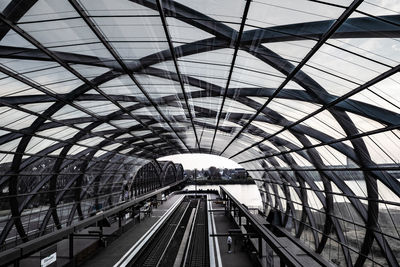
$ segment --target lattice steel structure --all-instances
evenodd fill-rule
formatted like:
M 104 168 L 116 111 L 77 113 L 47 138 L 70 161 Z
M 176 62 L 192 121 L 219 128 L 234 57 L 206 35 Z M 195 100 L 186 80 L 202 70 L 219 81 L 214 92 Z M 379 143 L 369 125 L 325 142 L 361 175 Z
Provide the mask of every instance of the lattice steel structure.
M 1 207 L 11 211 L 2 215 L 0 241 L 1 245 L 12 235 L 27 241 L 30 232 L 39 229 L 43 234 L 47 225 L 83 218 L 91 205 L 81 204 L 102 192 L 103 204 L 121 195 L 121 183 L 145 163 L 164 155 L 195 152 L 211 153 L 228 157 L 240 163 L 249 171 L 259 187 L 267 212 L 272 209 L 281 211 L 285 227 L 317 252 L 333 262 L 344 266 L 379 265 L 399 266 L 400 240 L 398 224 L 400 196 L 399 169 L 400 78 L 399 73 L 400 1 L 267 0 L 250 1 L 238 0 L 199 1 L 189 0 L 5 0 L 0 2 L 0 99 Z M 29 215 L 43 199 L 48 199 L 48 207 L 41 206 L 40 216 L 31 222 Z
M 135 196 L 139 196 L 178 181 L 183 180 L 184 176 L 184 172 L 182 164 L 175 164 L 169 161 L 159 162 L 155 160 L 148 163 L 142 167 L 137 171 L 135 176 L 130 185 L 126 185 L 126 192 L 130 192 L 128 197 Z

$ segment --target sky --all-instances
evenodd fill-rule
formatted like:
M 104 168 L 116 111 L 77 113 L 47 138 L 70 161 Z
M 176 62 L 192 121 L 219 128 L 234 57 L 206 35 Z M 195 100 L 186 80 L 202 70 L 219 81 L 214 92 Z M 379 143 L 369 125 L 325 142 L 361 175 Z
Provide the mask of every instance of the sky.
M 162 161 L 172 161 L 175 163 L 181 163 L 185 169 L 202 169 L 202 168 L 206 169 L 212 166 L 219 168 L 226 168 L 230 169 L 237 168 L 242 168 L 240 165 L 229 159 L 222 157 L 214 155 L 204 154 L 192 153 L 194 154 L 181 154 L 163 157 L 156 159 Z

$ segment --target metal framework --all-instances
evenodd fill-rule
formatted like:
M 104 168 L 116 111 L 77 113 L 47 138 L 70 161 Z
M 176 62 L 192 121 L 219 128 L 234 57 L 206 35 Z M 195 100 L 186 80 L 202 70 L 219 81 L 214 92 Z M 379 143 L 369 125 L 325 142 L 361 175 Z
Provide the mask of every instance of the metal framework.
M 333 2 L 305 0 L 295 1 L 222 1 L 120 0 L 116 1 L 58 0 L 12 0 L 0 2 L 0 171 L 0 208 L 9 212 L 0 219 L 0 244 L 5 248 L 84 219 L 94 209 L 109 206 L 127 196 L 138 196 L 183 178 L 182 166 L 153 161 L 161 156 L 191 152 L 212 153 L 230 158 L 242 164 L 251 174 L 260 190 L 267 214 L 270 210 L 281 210 L 283 226 L 328 260 L 346 266 L 381 265 L 398 266 L 400 251 L 400 230 L 396 224 L 400 219 L 400 130 L 399 52 L 400 18 L 396 5 L 375 4 L 362 0 Z M 135 173 L 137 178 L 129 183 Z
M 118 225 L 120 231 L 123 232 L 122 228 L 122 217 L 144 203 L 146 201 L 153 198 L 162 193 L 175 190 L 185 183 L 185 180 L 181 180 L 174 183 L 138 197 L 130 200 L 123 203 L 119 203 L 102 213 L 97 214 L 75 223 L 72 225 L 37 238 L 7 250 L 0 252 L 0 259 L 3 265 L 18 265 L 22 259 L 26 258 L 37 252 L 47 248 L 52 245 L 65 239 L 69 239 L 69 252 L 68 258 L 73 261 L 74 257 L 74 238 L 83 235 L 78 233 L 87 227 L 111 218 L 118 220 Z

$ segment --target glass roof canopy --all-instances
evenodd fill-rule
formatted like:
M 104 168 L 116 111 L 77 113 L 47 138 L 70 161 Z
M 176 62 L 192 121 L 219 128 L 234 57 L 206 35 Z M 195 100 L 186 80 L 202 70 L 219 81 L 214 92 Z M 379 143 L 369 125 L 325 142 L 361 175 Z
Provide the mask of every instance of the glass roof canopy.
M 341 265 L 387 265 L 398 266 L 400 247 L 399 229 L 395 222 L 400 220 L 400 185 L 399 181 L 400 143 L 400 77 L 398 73 L 400 60 L 400 1 L 368 1 L 256 0 L 252 1 L 234 0 L 205 1 L 121 0 L 9 0 L 0 2 L 0 105 L 0 150 L 2 202 L 10 204 L 11 214 L 0 235 L 0 243 L 5 242 L 11 230 L 28 231 L 19 218 L 34 197 L 32 194 L 54 188 L 80 186 L 71 182 L 56 186 L 60 174 L 74 164 L 80 174 L 102 173 L 106 170 L 124 173 L 134 171 L 150 160 L 166 155 L 195 152 L 212 153 L 230 158 L 242 164 L 250 173 L 259 187 L 266 209 L 277 209 L 281 211 L 290 231 L 318 252 L 334 262 L 341 258 Z M 20 183 L 31 183 L 32 192 L 20 192 Z M 23 194 L 31 194 L 31 198 L 22 198 Z

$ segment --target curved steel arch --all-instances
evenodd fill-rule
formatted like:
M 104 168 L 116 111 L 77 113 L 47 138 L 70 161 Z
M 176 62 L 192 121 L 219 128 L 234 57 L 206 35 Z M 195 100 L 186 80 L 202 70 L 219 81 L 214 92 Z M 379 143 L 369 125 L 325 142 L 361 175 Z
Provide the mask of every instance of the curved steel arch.
M 133 196 L 138 196 L 147 192 L 153 190 L 166 186 L 176 181 L 183 179 L 183 166 L 180 164 L 175 164 L 170 161 L 162 161 L 152 160 L 141 167 L 137 171 L 132 179 L 132 183 L 129 189 Z M 171 175 L 172 170 L 172 176 L 173 181 L 166 178 Z M 156 179 L 153 179 L 155 175 Z
M 72 138 L 73 142 L 63 147 L 62 151 L 61 151 L 57 160 L 54 165 L 54 172 L 55 174 L 51 177 L 49 177 L 50 183 L 52 184 L 51 189 L 55 191 L 55 181 L 57 181 L 57 177 L 61 170 L 60 168 L 63 162 L 69 151 L 74 145 L 78 141 L 85 136 L 87 131 L 95 128 L 103 122 L 97 122 L 88 126 L 84 129 L 78 133 Z M 13 224 L 17 224 L 20 223 L 15 221 L 10 220 L 4 228 L 0 236 L 0 243 L 4 242 Z M 91 149 L 89 150 L 89 160 L 85 160 L 86 164 L 81 166 L 82 168 L 86 169 L 87 165 L 90 161 L 90 160 L 101 147 L 106 145 L 111 141 L 104 140 L 97 150 Z M 72 186 L 72 184 L 82 178 L 85 172 L 86 171 L 82 170 L 82 174 L 77 176 L 70 180 L 70 184 L 67 188 Z M 31 197 L 28 197 L 23 204 L 18 207 L 18 211 L 20 214 L 33 196 L 32 194 Z M 55 203 L 59 202 L 64 194 L 65 194 L 66 190 L 63 190 L 62 196 L 59 194 L 55 199 Z M 52 213 L 54 221 L 58 224 L 59 219 L 56 213 Z M 79 199 L 76 199 L 78 211 L 79 211 Z M 51 206 L 56 205 L 53 200 L 50 201 Z M 88 151 L 88 150 L 79 153 L 85 155 Z M 48 181 L 44 179 L 42 182 L 43 184 Z M 83 218 L 83 216 L 80 211 L 80 218 Z M 36 189 L 37 191 L 42 187 L 37 187 Z M 118 149 L 122 150 L 123 146 Z M 51 196 L 51 199 L 55 198 Z M 121 133 L 116 136 L 123 134 Z M 73 210 L 71 214 L 75 211 Z M 58 146 L 55 148 L 58 149 Z M 27 136 L 30 137 L 30 135 Z M 15 204 L 18 205 L 18 203 Z
M 34 193 L 50 181 L 52 203 L 41 229 L 45 229 L 52 213 L 55 224 L 59 226 L 56 208 L 66 192 L 76 183 L 75 205 L 69 214 L 71 222 L 76 209 L 80 218 L 84 216 L 79 205 L 87 190 L 81 190 L 83 176 L 95 165 L 105 169 L 108 164 L 94 155 L 103 147 L 110 144 L 121 144 L 114 155 L 123 162 L 114 169 L 128 172 L 121 157 L 137 156 L 136 160 L 192 150 L 196 147 L 186 143 L 189 136 L 195 137 L 199 151 L 223 154 L 240 160 L 248 166 L 259 166 L 264 169 L 266 161 L 278 170 L 271 177 L 278 183 L 280 179 L 288 184 L 281 189 L 288 198 L 287 187 L 297 179 L 302 185 L 297 191 L 303 204 L 302 223 L 307 217 L 312 227 L 313 216 L 307 206 L 307 192 L 303 189 L 306 184 L 314 191 L 326 211 L 324 234 L 320 240 L 313 230 L 316 251 L 321 253 L 324 249 L 330 231 L 333 226 L 341 244 L 347 266 L 353 265 L 339 221 L 333 214 L 332 182 L 349 197 L 350 202 L 363 219 L 367 230 L 364 241 L 355 265 L 362 265 L 370 253 L 372 242 L 376 240 L 389 264 L 396 266 L 396 259 L 379 227 L 377 219 L 379 214 L 377 184 L 378 179 L 394 193 L 400 196 L 400 183 L 371 158 L 367 146 L 361 138 L 400 128 L 400 116 L 393 111 L 348 98 L 397 72 L 400 68 L 397 66 L 339 98 L 330 94 L 300 69 L 327 39 L 356 38 L 387 38 L 400 36 L 400 15 L 387 16 L 348 18 L 362 1 L 354 1 L 338 19 L 278 26 L 243 31 L 246 15 L 242 18 L 241 30 L 237 31 L 223 23 L 184 5 L 169 1 L 132 1 L 158 12 L 170 48 L 128 62 L 125 62 L 82 6 L 74 0 L 70 2 L 88 28 L 111 54 L 111 58 L 106 58 L 55 51 L 46 47 L 27 32 L 23 32 L 17 23 L 37 1 L 21 1 L 13 0 L 3 12 L 1 18 L 0 40 L 12 29 L 33 44 L 37 49 L 0 46 L 0 57 L 45 62 L 57 62 L 83 82 L 86 89 L 76 90 L 70 95 L 54 94 L 22 77 L 17 71 L 1 67 L 1 72 L 42 92 L 46 96 L 24 96 L 0 97 L 0 105 L 36 116 L 36 121 L 28 127 L 19 130 L 3 127 L 8 132 L 0 137 L 0 145 L 16 142 L 21 137 L 16 150 L 9 153 L 13 158 L 10 168 L 0 180 L 0 187 L 9 182 L 10 195 L 18 193 L 18 179 L 24 169 L 34 165 L 59 149 L 62 153 L 54 156 L 53 174 L 45 177 L 35 185 Z M 271 66 L 286 76 L 285 82 L 277 88 L 236 88 L 220 87 L 204 80 L 185 75 L 180 71 L 179 60 L 184 57 L 217 50 L 227 48 L 245 51 Z M 311 117 L 326 109 L 344 130 L 346 137 L 338 140 L 318 130 L 301 124 L 305 119 L 294 121 L 285 120 L 277 111 L 266 107 L 271 100 L 279 98 L 321 104 L 321 109 L 305 117 Z M 368 208 L 364 207 L 347 185 L 334 173 L 328 172 L 316 147 L 328 145 L 356 163 L 364 173 L 368 190 Z M 98 87 L 108 81 L 105 75 L 96 77 L 100 83 L 93 83 L 70 65 L 80 64 L 111 69 L 108 73 L 110 81 L 126 75 L 138 86 L 144 97 L 118 95 L 101 91 Z M 74 101 L 103 101 L 111 102 L 120 109 L 111 116 L 96 116 L 59 121 L 51 119 L 53 114 L 67 104 L 87 113 L 88 109 L 75 105 Z M 58 144 L 45 148 L 36 155 L 31 155 L 26 151 L 32 137 L 42 137 L 37 133 L 63 125 L 69 126 L 88 122 L 71 140 L 59 140 Z M 316 40 L 319 44 L 296 66 L 261 44 L 297 40 Z M 173 17 L 201 30 L 212 34 L 216 37 L 196 41 L 174 47 L 165 17 Z M 153 98 L 136 79 L 134 75 L 146 75 L 180 83 L 181 93 Z M 250 114 L 225 112 L 223 103 L 214 110 L 205 108 L 190 101 L 204 98 L 213 97 L 233 100 L 257 111 Z M 327 193 L 323 195 L 313 181 L 302 172 L 290 153 L 297 153 L 307 159 L 318 173 Z M 16 197 L 9 197 L 13 217 L 19 234 L 25 242 L 27 238 L 19 216 L 33 197 L 29 196 L 19 203 Z M 386 126 L 375 131 L 360 133 L 346 112 L 364 116 Z M 82 173 L 76 175 L 56 197 L 58 175 L 73 162 L 79 163 Z M 214 132 L 213 141 L 223 142 L 218 133 L 230 135 L 230 139 L 224 148 L 201 147 L 197 135 L 202 136 L 205 131 Z M 99 146 L 88 146 L 81 154 L 82 159 L 71 157 L 70 151 L 74 144 L 98 135 L 106 138 Z M 114 119 L 140 121 L 140 127 L 124 127 L 93 133 L 94 128 L 109 122 Z M 252 124 L 253 121 L 272 123 L 283 127 L 281 131 L 271 134 Z M 174 166 L 170 163 L 162 167 L 164 180 L 169 170 L 175 178 L 182 177 L 183 168 Z M 55 102 L 42 113 L 29 109 L 29 104 Z M 162 119 L 140 114 L 133 115 L 136 111 L 153 107 Z M 176 73 L 153 67 L 156 63 L 173 62 Z M 115 177 L 109 176 L 103 181 L 113 181 L 108 190 L 116 190 L 123 174 Z M 249 146 L 239 151 L 224 153 L 237 141 Z M 297 82 L 305 91 L 287 89 L 284 85 L 290 80 Z M 266 140 L 289 150 L 275 151 L 261 143 Z M 278 198 L 277 185 L 272 183 L 271 187 L 275 194 L 276 208 L 284 210 Z M 275 157 L 279 158 L 292 170 L 292 174 L 280 169 Z M 297 140 L 282 139 L 279 134 L 287 129 Z M 119 137 L 132 131 L 150 131 L 143 135 Z M 181 115 L 164 116 L 173 108 L 182 110 Z M 263 105 L 253 100 L 252 96 L 269 98 Z M 220 117 L 236 126 L 219 126 Z M 293 204 L 287 201 L 286 215 L 294 211 Z M 262 140 L 255 142 L 241 133 L 249 134 Z M 200 91 L 187 91 L 185 86 L 197 87 Z M 308 137 L 316 138 L 321 144 L 312 144 Z M 86 94 L 92 88 L 101 95 Z M 229 72 L 228 85 L 234 66 L 234 59 Z M 210 119 L 217 117 L 219 121 L 213 125 Z M 127 107 L 124 102 L 138 102 Z M 0 240 L 4 240 L 6 236 L 3 229 Z M 13 223 L 11 220 L 6 229 L 11 229 Z M 301 234 L 301 227 L 297 227 L 296 232 Z M 350 141 L 352 146 L 346 145 L 344 141 Z M 296 145 L 299 140 L 303 148 Z M 267 198 L 273 200 L 268 193 Z
M 53 221 L 55 222 L 57 228 L 61 228 L 61 224 L 57 212 L 57 206 L 62 198 L 62 197 L 67 191 L 71 186 L 73 184 L 67 185 L 62 190 L 62 195 L 56 195 L 56 179 L 50 179 L 51 185 L 49 192 L 50 196 L 49 197 L 51 201 L 51 205 L 44 218 L 42 221 L 40 228 L 40 235 L 44 234 L 45 229 L 48 224 L 51 217 L 53 217 Z M 111 152 L 100 156 L 107 161 L 99 163 L 103 163 L 103 168 L 105 171 L 108 165 L 112 165 L 116 163 L 110 160 L 117 155 L 116 152 Z M 65 165 L 62 169 L 73 163 L 71 162 L 68 163 L 62 163 Z M 92 165 L 86 170 L 90 170 L 94 165 L 92 161 Z M 72 178 L 72 180 L 76 180 L 76 178 Z M 95 182 L 95 179 L 92 181 Z M 122 160 L 124 159 L 119 159 Z
M 299 153 L 306 159 L 316 166 L 322 180 L 326 192 L 324 196 L 318 189 L 315 182 L 300 172 L 295 176 L 300 176 L 304 182 L 299 186 L 303 189 L 305 181 L 314 191 L 320 202 L 325 210 L 325 222 L 323 234 L 321 240 L 315 247 L 317 252 L 321 253 L 326 243 L 333 223 L 335 225 L 335 229 L 338 239 L 341 243 L 341 245 L 347 266 L 352 266 L 349 249 L 347 247 L 347 242 L 342 230 L 342 228 L 337 219 L 333 217 L 333 195 L 331 194 L 332 190 L 329 179 L 325 174 L 318 169 L 324 165 L 318 153 L 313 149 L 309 149 L 306 154 Z M 294 132 L 293 133 L 304 146 L 309 145 L 310 141 L 304 135 Z M 283 160 L 290 166 L 294 167 L 297 165 L 292 159 L 290 160 L 285 157 L 279 157 Z M 283 139 L 278 138 L 277 140 L 271 140 L 274 144 L 281 145 L 287 145 Z M 307 195 L 307 189 L 302 193 Z M 279 166 L 279 164 L 272 164 L 275 166 Z M 307 202 L 303 199 L 303 203 Z M 297 232 L 299 237 L 300 234 Z

